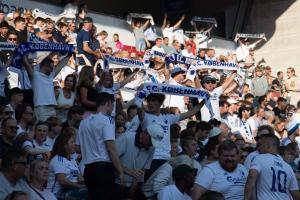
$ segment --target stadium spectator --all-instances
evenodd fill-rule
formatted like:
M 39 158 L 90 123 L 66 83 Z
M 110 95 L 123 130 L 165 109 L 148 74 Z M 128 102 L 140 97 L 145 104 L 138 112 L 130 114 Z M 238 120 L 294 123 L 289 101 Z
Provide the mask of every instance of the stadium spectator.
M 252 195 L 252 192 L 257 181 L 258 186 L 256 189 L 258 199 L 270 198 L 277 199 L 287 199 L 291 196 L 296 199 L 300 197 L 299 187 L 297 183 L 296 177 L 292 169 L 279 155 L 279 149 L 280 143 L 278 138 L 274 135 L 267 135 L 262 138 L 264 146 L 265 154 L 262 154 L 255 157 L 249 170 L 249 174 L 245 188 L 245 199 L 250 200 Z M 283 172 L 285 176 L 285 181 L 281 187 L 281 183 L 277 184 L 276 177 L 279 179 L 278 173 Z M 269 189 L 265 189 L 266 186 Z M 271 188 L 268 187 L 271 186 Z
M 287 90 L 287 95 L 290 101 L 289 102 L 290 104 L 295 105 L 296 105 L 300 98 L 300 90 L 299 79 L 296 74 L 295 69 L 293 67 L 289 67 L 287 70 L 287 76 L 288 78 L 285 84 L 286 92 Z
M 9 25 L 6 21 L 2 21 L 0 24 L 0 42 L 6 42 L 7 40 L 8 33 L 9 29 Z M 1 12 L 0 14 L 1 16 Z
M 172 175 L 175 182 L 175 183 L 176 184 L 167 186 L 160 191 L 158 195 L 158 200 L 182 199 L 186 200 L 191 199 L 188 194 L 193 186 L 194 183 L 197 170 L 187 165 L 180 165 L 173 169 Z
M 236 198 L 239 199 L 243 199 L 243 193 L 248 173 L 245 167 L 238 163 L 239 159 L 239 151 L 237 147 L 234 142 L 230 141 L 225 141 L 218 147 L 219 160 L 205 166 L 197 178 L 192 192 L 192 196 L 194 200 L 198 199 L 208 190 L 210 190 L 222 193 L 226 199 Z M 226 181 L 227 184 L 224 184 L 225 179 Z M 238 182 L 235 180 L 239 180 Z
M 32 162 L 30 166 L 30 182 L 29 186 L 31 190 L 30 190 L 34 197 L 34 199 L 42 199 L 53 200 L 57 200 L 53 193 L 47 190 L 46 191 L 45 184 L 47 183 L 49 172 L 48 164 L 47 161 L 37 160 L 36 160 Z
M 27 160 L 26 156 L 23 151 L 12 150 L 7 152 L 3 158 L 2 163 L 2 170 L 0 173 L 0 198 L 3 199 L 8 195 L 14 191 L 20 191 L 24 192 L 28 194 L 30 198 L 28 199 L 34 199 L 32 193 L 30 192 L 31 190 L 25 178 L 24 178 L 26 167 L 27 169 Z

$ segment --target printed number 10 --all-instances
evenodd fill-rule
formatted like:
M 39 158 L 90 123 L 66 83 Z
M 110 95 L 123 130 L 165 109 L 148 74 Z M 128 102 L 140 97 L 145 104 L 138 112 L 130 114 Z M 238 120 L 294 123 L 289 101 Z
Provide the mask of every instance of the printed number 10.
M 287 193 L 286 183 L 287 181 L 287 175 L 285 171 L 278 170 L 276 174 L 276 170 L 272 167 L 271 166 L 272 174 L 272 186 L 271 191 L 274 192 Z M 282 179 L 283 177 L 283 181 Z

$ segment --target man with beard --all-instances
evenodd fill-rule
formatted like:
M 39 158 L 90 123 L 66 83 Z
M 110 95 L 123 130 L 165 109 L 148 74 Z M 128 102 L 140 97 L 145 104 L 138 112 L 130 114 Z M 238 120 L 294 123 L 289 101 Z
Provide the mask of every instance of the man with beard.
M 18 126 L 17 135 L 18 135 L 25 132 L 27 133 L 30 131 L 33 124 L 33 111 L 30 105 L 24 103 L 16 106 L 15 111 L 15 117 L 17 121 Z
M 261 144 L 265 152 L 255 157 L 251 165 L 245 188 L 245 200 L 250 200 L 253 193 L 253 189 L 256 188 L 256 193 L 257 199 L 267 199 L 271 200 L 282 199 L 291 199 L 291 195 L 295 199 L 299 199 L 300 195 L 299 188 L 296 177 L 292 169 L 279 155 L 279 151 L 280 141 L 274 134 L 269 134 L 260 139 L 262 140 Z
M 205 166 L 196 179 L 192 193 L 192 199 L 197 200 L 208 190 L 222 193 L 226 200 L 240 200 L 244 199 L 244 189 L 248 173 L 246 169 L 243 165 L 239 164 L 239 152 L 238 148 L 234 142 L 227 140 L 220 144 L 218 151 L 219 156 L 219 160 Z

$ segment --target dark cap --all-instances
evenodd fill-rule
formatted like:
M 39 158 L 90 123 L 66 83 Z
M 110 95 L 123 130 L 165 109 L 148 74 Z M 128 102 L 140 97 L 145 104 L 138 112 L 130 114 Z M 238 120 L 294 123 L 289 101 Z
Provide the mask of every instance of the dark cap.
M 183 73 L 184 75 L 185 71 L 179 67 L 175 67 L 171 72 L 171 76 L 172 78 L 179 74 Z
M 93 19 L 90 17 L 85 17 L 83 21 L 83 23 L 93 23 Z
M 191 173 L 195 175 L 195 176 L 197 175 L 197 171 L 199 171 L 195 168 L 193 168 L 185 164 L 181 164 L 183 165 L 178 165 L 177 167 L 173 169 L 172 175 L 174 180 L 177 181 L 184 179 L 186 175 L 190 174 Z
M 9 91 L 8 95 L 9 93 L 9 97 L 10 97 L 16 94 L 20 94 L 23 93 L 21 89 L 17 87 L 15 87 L 10 90 Z
M 202 81 L 203 83 L 207 81 L 216 81 L 218 80 L 214 77 L 210 75 L 205 75 L 202 79 Z
M 9 25 L 7 21 L 2 21 L 0 24 L 0 28 L 7 27 L 5 28 L 9 28 Z

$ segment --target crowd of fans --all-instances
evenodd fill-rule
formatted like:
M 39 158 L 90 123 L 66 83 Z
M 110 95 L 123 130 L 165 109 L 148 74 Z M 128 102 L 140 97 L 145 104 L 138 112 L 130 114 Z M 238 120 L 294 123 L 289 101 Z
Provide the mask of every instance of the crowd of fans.
M 298 184 L 300 180 L 299 150 L 300 142 L 299 132 L 300 116 L 300 81 L 294 67 L 287 67 L 286 71 L 278 71 L 275 78 L 272 72 L 276 66 L 269 66 L 262 60 L 256 62 L 254 52 L 255 46 L 265 38 L 254 41 L 244 38 L 237 38 L 238 46 L 235 52 L 230 52 L 226 55 L 216 55 L 215 49 L 207 47 L 207 42 L 210 38 L 210 32 L 213 26 L 193 24 L 196 32 L 186 36 L 180 26 L 187 16 L 182 16 L 178 22 L 171 27 L 166 14 L 162 26 L 163 37 L 158 36 L 149 19 L 134 19 L 131 27 L 136 40 L 136 47 L 130 50 L 126 49 L 118 33 L 109 34 L 104 30 L 97 30 L 84 5 L 77 8 L 77 0 L 67 5 L 70 10 L 75 9 L 76 18 L 63 18 L 55 22 L 50 18 L 34 17 L 30 9 L 21 14 L 19 9 L 7 16 L 0 9 L 0 42 L 9 43 L 18 45 L 29 41 L 30 36 L 34 35 L 45 42 L 71 44 L 76 47 L 75 53 L 63 55 L 58 52 L 33 52 L 19 58 L 15 58 L 15 51 L 1 49 L 0 56 L 1 69 L 0 74 L 0 116 L 1 124 L 0 147 L 0 199 L 45 200 L 66 199 L 157 199 L 161 200 L 174 199 L 227 199 L 300 199 Z M 205 69 L 198 70 L 195 78 L 191 80 L 186 76 L 188 65 L 174 63 L 167 65 L 162 57 L 152 57 L 148 69 L 114 68 L 107 70 L 103 67 L 105 55 L 143 61 L 144 52 L 160 52 L 168 55 L 176 54 L 200 60 L 210 60 L 237 63 L 243 72 L 243 80 L 238 79 L 236 71 L 229 72 L 225 70 Z M 143 88 L 144 83 L 152 81 L 171 85 L 192 87 L 205 90 L 210 94 L 210 101 L 214 115 L 212 116 L 204 101 L 192 97 L 149 93 L 143 100 L 138 94 Z

